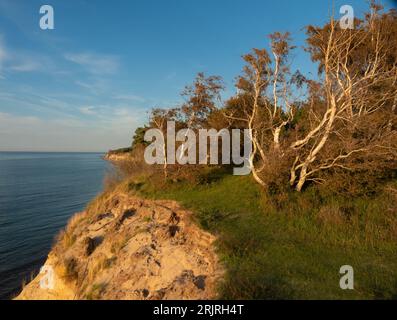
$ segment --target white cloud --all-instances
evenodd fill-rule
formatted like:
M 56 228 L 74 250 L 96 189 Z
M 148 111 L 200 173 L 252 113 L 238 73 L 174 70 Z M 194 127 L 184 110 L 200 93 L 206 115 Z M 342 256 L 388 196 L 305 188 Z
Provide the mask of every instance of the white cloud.
M 165 80 L 169 81 L 175 79 L 177 75 L 177 74 L 176 72 L 172 72 L 170 73 L 165 76 Z
M 79 109 L 82 114 L 87 115 L 96 115 L 97 113 L 95 109 L 95 107 L 89 106 L 85 106 L 87 107 L 82 107 Z
M 29 60 L 24 60 L 26 61 L 21 61 L 17 64 L 10 66 L 9 70 L 20 72 L 29 72 L 38 70 L 42 66 L 37 61 Z
M 97 95 L 102 93 L 105 92 L 108 87 L 107 82 L 102 79 L 95 79 L 90 82 L 82 81 L 79 80 L 75 81 L 75 84 L 89 91 L 93 94 Z
M 114 99 L 119 100 L 133 101 L 138 102 L 144 102 L 146 101 L 145 98 L 135 95 L 126 95 L 120 94 L 122 95 L 116 95 L 115 94 Z
M 5 42 L 2 35 L 0 33 L 0 78 L 4 78 L 1 71 L 22 72 L 31 72 L 35 71 L 48 72 L 54 73 L 55 72 L 60 72 L 55 69 L 54 64 L 52 60 L 49 56 L 44 56 L 36 52 L 15 50 L 16 49 L 8 48 L 6 47 Z
M 132 134 L 140 122 L 140 114 L 136 115 L 131 111 L 128 116 L 112 116 L 95 119 L 95 121 L 86 121 L 75 118 L 60 118 L 47 119 L 29 116 L 19 116 L 0 112 L 0 150 L 20 151 L 107 151 L 107 150 L 130 145 Z
M 103 55 L 88 53 L 69 53 L 64 55 L 65 59 L 69 61 L 79 65 L 85 68 L 89 72 L 93 74 L 114 74 L 119 68 L 119 61 L 118 57 L 111 55 Z
M 131 113 L 129 109 L 125 108 L 119 108 L 114 111 L 114 114 L 117 116 L 124 117 L 128 117 L 130 114 Z
M 0 63 L 2 64 L 6 57 L 6 53 L 5 48 L 1 41 L 0 42 Z
M 15 123 L 15 120 L 18 120 L 17 121 L 25 124 L 26 125 L 36 124 L 39 123 L 39 118 L 32 116 L 22 116 L 16 117 L 7 113 L 0 112 L 0 123 L 10 123 L 8 124 Z
M 4 44 L 2 35 L 0 33 L 0 78 L 3 79 L 4 79 L 4 76 L 2 75 L 2 71 L 4 63 L 7 57 L 6 49 Z

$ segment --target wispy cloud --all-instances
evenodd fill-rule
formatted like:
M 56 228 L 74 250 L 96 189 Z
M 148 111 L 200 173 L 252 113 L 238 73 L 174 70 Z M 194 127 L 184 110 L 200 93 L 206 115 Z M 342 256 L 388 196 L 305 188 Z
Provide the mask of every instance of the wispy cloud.
M 39 118 L 38 118 L 34 116 L 21 116 L 17 117 L 7 113 L 1 112 L 0 113 L 0 123 L 13 123 L 13 124 L 17 121 L 18 121 L 22 124 L 36 124 L 39 122 Z
M 86 107 L 82 107 L 79 109 L 82 114 L 87 115 L 96 115 L 97 113 L 95 109 L 95 107 L 91 106 L 84 106 Z
M 0 38 L 0 63 L 2 63 L 6 57 L 6 52 L 5 47 L 1 36 Z
M 68 118 L 61 117 L 51 118 L 41 118 L 37 116 L 23 116 L 0 112 L 0 150 L 4 150 L 61 151 L 105 151 L 115 148 L 128 146 L 131 142 L 131 135 L 142 120 L 142 112 L 137 110 L 116 110 L 116 113 L 110 109 L 103 109 L 99 108 L 97 112 L 103 112 L 102 116 L 96 116 L 92 119 Z
M 5 73 L 14 72 L 18 73 L 23 72 L 32 72 L 37 71 L 52 74 L 60 73 L 61 71 L 57 69 L 51 57 L 38 52 L 22 50 L 16 50 L 15 48 L 11 48 L 7 46 L 3 36 L 0 33 L 0 76 Z
M 0 35 L 0 78 L 5 78 L 2 75 L 2 73 L 4 62 L 7 56 L 7 55 L 3 39 L 2 35 Z
M 128 95 L 122 94 L 120 95 L 115 95 L 113 98 L 117 100 L 133 101 L 136 102 L 145 102 L 146 100 L 145 98 L 135 95 Z
M 90 73 L 98 75 L 101 74 L 112 74 L 116 73 L 119 68 L 119 58 L 115 56 L 111 55 L 104 55 L 89 53 L 68 53 L 64 55 L 65 59 L 69 61 L 79 65 L 83 67 Z
M 41 68 L 41 64 L 39 62 L 32 60 L 26 59 L 28 60 L 22 60 L 15 64 L 10 66 L 9 69 L 13 71 L 20 72 L 30 72 L 38 70 Z
M 94 79 L 90 81 L 83 81 L 79 80 L 75 81 L 75 84 L 87 90 L 91 93 L 97 95 L 103 93 L 107 90 L 108 86 L 105 80 L 101 79 Z
M 175 72 L 171 72 L 165 76 L 165 80 L 169 81 L 175 79 L 177 75 L 177 73 Z

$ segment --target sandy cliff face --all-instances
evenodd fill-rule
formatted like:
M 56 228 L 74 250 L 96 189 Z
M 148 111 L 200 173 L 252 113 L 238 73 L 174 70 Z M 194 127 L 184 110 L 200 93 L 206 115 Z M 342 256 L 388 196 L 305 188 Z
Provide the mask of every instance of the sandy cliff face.
M 45 265 L 54 269 L 54 289 L 40 289 L 40 275 L 27 285 L 17 299 L 212 299 L 216 298 L 216 287 L 221 278 L 223 271 L 213 248 L 214 236 L 203 231 L 191 222 L 191 213 L 182 209 L 176 202 L 144 200 L 118 193 L 108 196 L 97 209 L 78 214 L 72 219 L 50 254 Z

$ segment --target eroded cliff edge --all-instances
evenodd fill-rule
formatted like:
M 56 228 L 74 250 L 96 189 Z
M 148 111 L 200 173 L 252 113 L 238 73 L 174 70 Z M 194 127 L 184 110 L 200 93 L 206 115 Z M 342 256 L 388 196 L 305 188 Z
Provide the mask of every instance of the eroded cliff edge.
M 182 208 L 175 201 L 162 201 L 146 200 L 119 191 L 110 193 L 105 193 L 94 201 L 87 210 L 74 216 L 59 237 L 47 260 L 46 265 L 54 270 L 54 289 L 41 288 L 40 282 L 43 275 L 39 275 L 25 287 L 17 299 L 215 299 L 217 295 L 217 284 L 222 279 L 223 270 L 213 247 L 215 237 L 201 229 L 192 222 L 192 214 Z

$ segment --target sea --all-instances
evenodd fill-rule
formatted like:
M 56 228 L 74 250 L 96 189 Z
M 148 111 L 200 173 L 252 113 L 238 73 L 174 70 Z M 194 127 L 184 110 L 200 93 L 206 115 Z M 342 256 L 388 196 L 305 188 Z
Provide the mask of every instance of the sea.
M 54 242 L 56 236 L 74 213 L 84 210 L 89 201 L 102 191 L 104 177 L 109 170 L 111 165 L 102 159 L 104 154 L 98 153 L 45 153 L 23 152 L 0 152 L 0 299 L 13 299 L 21 290 L 22 284 L 28 282 L 38 273 L 46 258 Z

